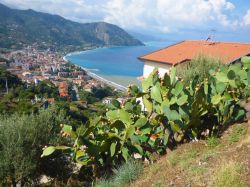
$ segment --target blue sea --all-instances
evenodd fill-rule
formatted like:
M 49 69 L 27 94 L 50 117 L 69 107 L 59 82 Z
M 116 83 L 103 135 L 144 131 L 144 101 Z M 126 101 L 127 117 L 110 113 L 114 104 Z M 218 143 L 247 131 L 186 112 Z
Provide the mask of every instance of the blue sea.
M 91 72 L 108 80 L 124 86 L 131 84 L 140 84 L 136 77 L 143 76 L 143 62 L 137 59 L 139 57 L 150 52 L 154 51 L 167 46 L 173 44 L 172 42 L 148 42 L 143 46 L 117 47 L 103 48 L 99 48 L 92 50 L 85 51 L 78 53 L 74 53 L 66 56 L 66 59 L 90 71 Z

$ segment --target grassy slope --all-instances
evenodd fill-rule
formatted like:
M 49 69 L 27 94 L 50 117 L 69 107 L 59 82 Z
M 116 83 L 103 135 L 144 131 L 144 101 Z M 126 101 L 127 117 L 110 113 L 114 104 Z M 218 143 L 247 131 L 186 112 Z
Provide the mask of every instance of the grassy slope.
M 132 187 L 145 187 L 150 186 L 154 187 L 177 186 L 216 186 L 220 187 L 229 186 L 236 187 L 250 186 L 250 121 L 247 123 L 239 124 L 232 126 L 224 133 L 220 139 L 215 138 L 211 138 L 205 141 L 193 142 L 181 145 L 175 150 L 171 152 L 152 165 L 146 167 L 143 174 L 137 181 L 130 185 Z

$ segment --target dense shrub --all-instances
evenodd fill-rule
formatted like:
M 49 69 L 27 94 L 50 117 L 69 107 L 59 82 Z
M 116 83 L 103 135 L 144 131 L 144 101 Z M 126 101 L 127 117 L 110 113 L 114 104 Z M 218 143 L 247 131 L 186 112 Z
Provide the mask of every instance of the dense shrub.
M 55 98 L 55 100 L 58 100 L 59 96 L 58 90 L 56 86 L 52 83 L 49 81 L 43 81 L 36 85 L 32 84 L 29 85 L 25 84 L 21 84 L 9 85 L 9 90 L 8 94 L 3 94 L 5 95 L 0 96 L 0 113 L 7 113 L 12 114 L 16 112 L 23 114 L 23 113 L 28 114 L 33 113 L 31 112 L 36 112 L 43 102 L 44 97 L 45 98 Z M 35 96 L 40 100 L 35 103 L 32 103 L 33 100 L 34 102 Z
M 211 69 L 215 69 L 215 70 L 223 66 L 219 59 L 216 59 L 202 55 L 200 55 L 198 56 L 189 62 L 182 66 L 182 65 L 178 68 L 177 69 L 177 76 L 181 77 L 182 78 L 185 85 L 187 85 L 197 76 L 199 76 L 198 81 L 199 82 L 203 81 L 204 79 L 209 77 L 209 72 Z
M 101 99 L 103 99 L 105 97 L 115 95 L 115 94 L 114 90 L 110 87 L 108 86 L 104 86 L 106 87 L 95 88 L 92 90 L 94 97 Z
M 101 99 L 96 98 L 93 93 L 92 93 L 85 91 L 80 91 L 79 94 L 81 100 L 86 102 L 88 104 L 92 104 L 100 100 Z
M 129 160 L 128 162 L 123 164 L 116 169 L 114 169 L 114 176 L 113 176 L 108 179 L 103 178 L 99 180 L 99 182 L 94 186 L 99 187 L 118 187 L 116 186 L 122 187 L 127 185 L 138 179 L 139 177 L 143 172 L 143 164 L 137 161 L 133 160 Z
M 245 65 L 243 66 L 248 66 L 249 68 L 250 64 L 250 56 L 244 56 L 246 57 L 242 57 L 241 62 Z
M 46 110 L 42 110 L 37 114 L 26 115 L 14 114 L 10 116 L 6 114 L 0 115 L 0 184 L 7 184 L 12 183 L 14 186 L 18 183 L 23 184 L 39 178 L 44 169 L 43 168 L 48 166 L 44 165 L 40 156 L 42 152 L 42 147 L 48 144 L 54 144 L 63 143 L 60 137 L 57 136 L 60 130 L 58 126 L 61 122 L 66 122 L 67 120 L 64 113 L 55 108 L 50 108 Z M 53 165 L 54 162 L 47 158 L 45 159 L 50 160 L 50 164 Z M 55 165 L 54 163 L 55 168 L 60 168 Z M 54 173 L 61 171 L 54 171 Z M 59 163 L 63 166 L 62 162 Z

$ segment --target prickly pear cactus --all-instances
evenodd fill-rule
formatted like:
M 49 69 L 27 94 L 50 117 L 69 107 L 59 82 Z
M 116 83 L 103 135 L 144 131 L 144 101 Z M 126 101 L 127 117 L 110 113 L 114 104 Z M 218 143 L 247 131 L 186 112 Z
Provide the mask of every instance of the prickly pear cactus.
M 122 159 L 127 160 L 135 155 L 143 159 L 145 158 L 149 159 L 152 153 L 164 154 L 169 144 L 177 143 L 181 142 L 185 139 L 192 139 L 202 137 L 203 132 L 207 131 L 211 134 L 216 133 L 224 126 L 242 119 L 245 115 L 245 111 L 240 104 L 243 100 L 248 101 L 250 93 L 250 73 L 248 63 L 243 63 L 243 65 L 237 64 L 210 71 L 210 76 L 202 82 L 198 82 L 199 77 L 194 78 L 188 86 L 184 86 L 183 82 L 180 78 L 176 77 L 176 69 L 172 68 L 169 74 L 165 74 L 164 77 L 160 77 L 156 68 L 147 78 L 142 81 L 142 91 L 136 86 L 129 86 L 128 91 L 129 98 L 122 106 L 116 99 L 109 105 L 105 116 L 98 117 L 94 120 L 82 125 L 77 129 L 73 129 L 65 124 L 62 128 L 62 136 L 73 139 L 73 146 L 50 146 L 44 149 L 42 156 L 47 156 L 58 150 L 70 154 L 73 160 L 85 166 L 96 164 L 95 165 L 100 167 L 109 166 L 118 162 Z

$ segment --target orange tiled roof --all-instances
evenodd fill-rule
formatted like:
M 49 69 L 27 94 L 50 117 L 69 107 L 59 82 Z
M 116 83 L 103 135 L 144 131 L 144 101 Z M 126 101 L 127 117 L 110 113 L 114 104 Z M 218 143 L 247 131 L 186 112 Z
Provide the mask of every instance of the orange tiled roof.
M 61 88 L 67 88 L 68 86 L 66 82 L 59 82 L 59 85 L 57 85 Z
M 199 55 L 204 55 L 209 56 L 214 58 L 218 58 L 224 63 L 229 63 L 234 61 L 245 55 L 250 54 L 250 43 L 238 43 L 203 41 L 184 41 L 170 46 L 151 53 L 147 54 L 138 58 L 141 60 L 146 61 L 150 61 L 162 63 L 165 63 L 173 65 L 187 61 L 188 61 Z
M 50 102 L 55 102 L 55 98 L 47 98 L 47 101 Z

